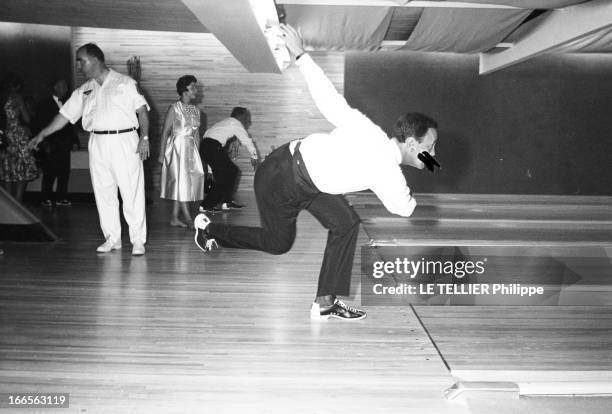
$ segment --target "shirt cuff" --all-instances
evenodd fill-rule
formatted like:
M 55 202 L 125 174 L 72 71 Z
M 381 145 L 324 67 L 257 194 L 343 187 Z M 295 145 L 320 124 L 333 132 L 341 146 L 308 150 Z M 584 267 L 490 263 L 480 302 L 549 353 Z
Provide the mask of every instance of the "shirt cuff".
M 137 101 L 135 110 L 138 110 L 140 107 L 145 106 L 145 109 L 148 111 L 146 112 L 150 112 L 150 107 L 147 102 L 147 101 L 143 99 L 142 102 L 138 102 Z
M 302 53 L 299 58 L 298 60 L 297 58 L 295 62 L 296 66 L 301 67 L 310 63 L 313 63 L 313 61 L 310 55 L 306 52 Z
M 68 120 L 71 124 L 75 124 L 81 116 L 75 117 L 69 115 L 64 107 L 63 107 L 59 109 L 59 114 L 60 114 Z

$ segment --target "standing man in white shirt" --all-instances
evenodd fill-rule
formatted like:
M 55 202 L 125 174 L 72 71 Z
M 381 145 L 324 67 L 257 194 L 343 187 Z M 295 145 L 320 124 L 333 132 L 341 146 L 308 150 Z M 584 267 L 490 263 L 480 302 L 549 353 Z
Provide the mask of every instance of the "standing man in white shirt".
M 226 149 L 228 141 L 236 139 L 245 146 L 251 155 L 252 165 L 256 164 L 258 157 L 257 150 L 248 132 L 251 122 L 251 115 L 249 109 L 242 107 L 234 107 L 229 118 L 224 119 L 205 131 L 203 140 L 200 146 L 200 152 L 202 160 L 211 167 L 214 179 L 214 183 L 212 188 L 200 205 L 200 212 L 211 212 L 242 208 L 242 206 L 236 203 L 233 198 L 240 171 L 230 158 Z
M 275 254 L 283 254 L 291 248 L 296 234 L 296 220 L 300 211 L 307 210 L 329 231 L 315 299 L 310 312 L 311 319 L 338 318 L 342 320 L 357 320 L 365 317 L 365 312 L 347 305 L 336 297 L 349 295 L 351 275 L 360 219 L 341 194 L 371 189 L 391 213 L 407 217 L 413 213 L 416 203 L 407 185 L 399 164 L 406 164 L 422 170 L 425 166 L 418 156 L 425 151 L 434 156 L 437 137 L 437 123 L 427 116 L 416 113 L 408 113 L 399 118 L 394 128 L 393 137 L 389 138 L 384 131 L 356 109 L 351 108 L 330 82 L 321 69 L 303 49 L 301 37 L 291 26 L 281 26 L 287 47 L 308 84 L 310 93 L 319 110 L 336 128 L 330 133 L 317 133 L 284 145 L 271 153 L 256 171 L 254 186 L 262 227 L 233 226 L 213 223 L 202 213 L 195 218 L 196 244 L 204 251 L 211 250 L 218 242 L 221 246 L 259 250 Z
M 104 253 L 121 248 L 121 229 L 117 189 L 119 189 L 123 202 L 123 213 L 129 228 L 130 240 L 133 245 L 132 255 L 144 255 L 147 234 L 145 208 L 144 173 L 142 161 L 147 159 L 150 154 L 148 136 L 149 123 L 147 102 L 137 90 L 135 81 L 130 77 L 120 74 L 106 66 L 103 52 L 97 45 L 90 43 L 79 48 L 76 55 L 77 67 L 89 80 L 75 90 L 59 111 L 58 115 L 31 141 L 31 146 L 36 146 L 49 135 L 65 126 L 68 122 L 75 123 L 82 117 L 83 128 L 90 133 L 88 148 L 90 169 L 101 229 L 106 240 L 96 251 Z

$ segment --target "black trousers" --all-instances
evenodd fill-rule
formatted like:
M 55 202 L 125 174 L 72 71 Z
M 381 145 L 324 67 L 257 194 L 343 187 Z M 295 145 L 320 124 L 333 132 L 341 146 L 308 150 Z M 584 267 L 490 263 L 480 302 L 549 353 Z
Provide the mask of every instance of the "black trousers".
M 66 153 L 48 155 L 46 160 L 44 159 L 41 166 L 42 170 L 41 194 L 43 200 L 52 200 L 59 201 L 67 199 L 67 193 L 70 170 L 70 151 Z M 55 196 L 53 193 L 53 185 L 57 179 L 57 186 Z
M 256 199 L 260 215 L 261 227 L 235 226 L 213 223 L 208 226 L 207 231 L 221 246 L 264 251 L 273 254 L 283 254 L 290 250 L 296 235 L 296 219 L 301 210 L 307 210 L 329 231 L 317 288 L 317 296 L 332 295 L 348 296 L 350 291 L 350 283 L 360 219 L 343 196 L 320 192 L 312 183 L 309 177 L 298 148 L 293 156 L 289 149 L 289 144 L 285 144 L 270 154 L 256 171 L 254 184 Z
M 203 161 L 210 166 L 215 180 L 212 187 L 201 204 L 202 207 L 209 208 L 214 208 L 217 204 L 232 201 L 240 171 L 237 166 L 233 163 L 220 143 L 212 138 L 204 138 L 200 146 L 200 155 Z

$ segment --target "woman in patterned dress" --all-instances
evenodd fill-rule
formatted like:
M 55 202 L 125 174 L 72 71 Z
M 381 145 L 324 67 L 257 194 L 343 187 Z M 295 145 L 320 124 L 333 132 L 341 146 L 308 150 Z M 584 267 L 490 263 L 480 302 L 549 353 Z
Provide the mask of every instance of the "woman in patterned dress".
M 194 226 L 189 209 L 189 202 L 203 200 L 204 181 L 205 177 L 202 162 L 198 152 L 200 139 L 200 109 L 193 104 L 197 95 L 197 79 L 191 75 L 185 75 L 178 79 L 176 86 L 180 99 L 170 106 L 166 115 L 161 141 L 161 148 L 159 161 L 162 165 L 160 198 L 175 200 L 169 225 L 183 227 Z M 186 222 L 180 220 L 179 215 L 181 211 Z
M 0 153 L 0 180 L 3 186 L 16 200 L 21 201 L 28 181 L 33 180 L 38 177 L 38 170 L 34 156 L 28 146 L 30 135 L 29 129 L 25 124 L 29 123 L 30 117 L 26 109 L 21 91 L 24 83 L 17 74 L 8 74 L 0 84 L 0 130 L 4 131 L 4 138 L 8 145 Z

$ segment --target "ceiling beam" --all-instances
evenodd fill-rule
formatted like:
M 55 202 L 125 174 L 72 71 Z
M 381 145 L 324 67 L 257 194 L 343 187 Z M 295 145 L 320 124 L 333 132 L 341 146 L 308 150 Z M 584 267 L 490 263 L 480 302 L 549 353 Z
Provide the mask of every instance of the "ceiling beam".
M 380 45 L 380 48 L 384 50 L 392 50 L 400 48 L 406 44 L 406 40 L 383 40 Z M 514 44 L 509 42 L 502 42 L 495 45 L 495 48 L 510 48 L 514 46 Z
M 259 73 L 281 73 L 264 32 L 267 23 L 278 23 L 278 18 L 273 0 L 234 0 L 230 1 L 212 0 L 180 0 L 196 17 L 229 51 L 248 71 Z
M 515 41 L 513 47 L 502 52 L 494 53 L 488 52 L 480 54 L 479 74 L 487 74 L 499 70 L 545 53 L 571 42 L 612 26 L 612 2 L 608 0 L 593 0 L 588 2 L 553 11 L 539 23 L 536 28 L 520 39 Z
M 408 2 L 397 0 L 276 0 L 276 4 L 293 5 L 307 5 L 312 6 L 316 5 L 337 6 L 365 6 L 388 7 L 408 7 L 431 8 L 460 8 L 483 9 L 522 9 L 522 7 L 518 7 L 506 5 L 473 3 L 458 1 L 419 1 L 415 0 Z

